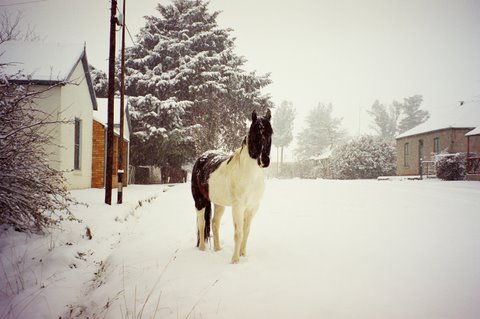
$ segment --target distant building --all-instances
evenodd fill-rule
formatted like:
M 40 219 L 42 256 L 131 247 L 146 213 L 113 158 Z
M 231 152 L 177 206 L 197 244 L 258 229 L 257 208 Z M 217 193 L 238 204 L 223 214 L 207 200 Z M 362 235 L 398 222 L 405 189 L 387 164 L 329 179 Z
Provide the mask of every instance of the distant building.
M 480 155 L 480 132 L 477 131 L 480 126 L 480 102 L 467 102 L 462 105 L 450 107 L 439 111 L 431 115 L 431 118 L 424 123 L 401 134 L 396 137 L 397 161 L 397 175 L 420 175 L 420 161 L 427 161 L 431 160 L 433 155 L 441 153 L 465 153 L 470 152 L 469 157 L 475 157 Z M 475 171 L 470 171 L 470 175 L 476 175 Z

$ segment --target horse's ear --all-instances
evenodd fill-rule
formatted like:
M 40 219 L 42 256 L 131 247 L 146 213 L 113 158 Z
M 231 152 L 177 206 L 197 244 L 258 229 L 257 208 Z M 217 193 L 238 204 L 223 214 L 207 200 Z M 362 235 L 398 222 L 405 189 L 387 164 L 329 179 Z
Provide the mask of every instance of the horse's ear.
M 269 122 L 271 119 L 271 113 L 270 109 L 267 109 L 265 117 Z
M 257 119 L 257 114 L 255 110 L 252 112 L 252 122 L 255 122 Z

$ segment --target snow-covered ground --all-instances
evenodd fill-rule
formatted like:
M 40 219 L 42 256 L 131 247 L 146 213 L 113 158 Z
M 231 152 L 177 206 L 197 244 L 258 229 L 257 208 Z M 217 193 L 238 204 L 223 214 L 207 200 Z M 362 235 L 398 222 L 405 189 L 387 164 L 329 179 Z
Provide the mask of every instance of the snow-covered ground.
M 86 190 L 73 192 L 78 199 L 89 203 L 89 207 L 78 207 L 74 210 L 83 223 L 64 222 L 63 231 L 57 230 L 46 236 L 27 236 L 9 229 L 0 231 L 0 318 L 281 318 L 462 318 L 480 318 L 480 182 L 398 181 L 268 180 L 265 196 L 261 208 L 252 225 L 247 254 L 236 266 L 229 263 L 233 247 L 233 230 L 231 214 L 227 210 L 220 230 L 223 250 L 202 252 L 196 249 L 196 218 L 188 184 L 169 186 L 129 186 L 125 192 L 126 205 L 103 205 L 103 190 Z M 91 229 L 92 239 L 87 239 L 86 226 Z

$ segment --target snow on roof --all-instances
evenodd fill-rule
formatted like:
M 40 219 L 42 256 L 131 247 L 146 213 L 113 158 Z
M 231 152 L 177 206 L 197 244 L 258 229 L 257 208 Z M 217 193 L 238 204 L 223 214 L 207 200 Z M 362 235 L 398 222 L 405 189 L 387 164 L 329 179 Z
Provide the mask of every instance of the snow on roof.
M 324 152 L 318 155 L 310 157 L 309 159 L 314 160 L 321 160 L 330 158 L 332 154 L 332 147 L 330 146 L 328 146 Z
M 480 126 L 478 126 L 478 127 L 471 131 L 466 134 L 466 136 L 469 136 L 480 135 Z
M 84 44 L 66 44 L 23 41 L 7 41 L 0 44 L 0 63 L 6 64 L 3 69 L 3 73 L 10 77 L 11 76 L 20 75 L 15 79 L 20 80 L 47 81 L 66 81 L 80 59 L 84 56 L 85 52 Z
M 480 101 L 476 101 L 474 102 L 466 102 L 462 105 L 449 107 L 445 109 L 433 112 L 432 113 L 430 118 L 425 122 L 397 136 L 396 139 L 434 131 L 451 128 L 475 128 L 480 126 Z
M 97 98 L 97 104 L 98 108 L 93 113 L 93 119 L 100 123 L 106 127 L 108 121 L 107 116 L 108 118 L 108 98 Z M 120 97 L 116 97 L 114 100 L 114 130 L 116 134 L 119 134 L 120 116 Z M 125 100 L 124 107 L 125 111 L 124 113 L 125 117 L 124 124 L 124 129 L 125 133 L 124 138 L 129 141 L 129 132 L 128 109 L 128 98 L 129 97 L 125 96 Z

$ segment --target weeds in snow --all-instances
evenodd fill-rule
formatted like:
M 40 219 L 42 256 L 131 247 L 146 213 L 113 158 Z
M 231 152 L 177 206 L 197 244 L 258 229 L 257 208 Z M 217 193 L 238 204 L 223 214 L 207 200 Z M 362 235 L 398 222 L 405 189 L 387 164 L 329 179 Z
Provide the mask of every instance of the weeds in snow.
M 157 286 L 161 280 L 165 272 L 171 263 L 176 259 L 179 248 L 173 253 L 173 255 L 166 265 L 164 267 L 155 283 L 150 290 L 145 299 L 138 312 L 137 311 L 137 287 L 135 286 L 133 302 L 133 310 L 130 310 L 127 301 L 125 293 L 125 274 L 123 269 L 123 292 L 124 309 L 120 304 L 120 310 L 122 315 L 122 319 L 142 319 L 144 314 L 145 307 L 149 302 Z M 157 300 L 153 314 L 150 318 L 154 319 L 157 314 L 159 309 L 162 292 L 160 292 Z

